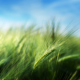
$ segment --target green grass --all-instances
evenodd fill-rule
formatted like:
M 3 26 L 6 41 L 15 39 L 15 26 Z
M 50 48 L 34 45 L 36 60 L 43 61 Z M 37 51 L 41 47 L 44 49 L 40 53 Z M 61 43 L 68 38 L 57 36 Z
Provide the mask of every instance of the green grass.
M 10 29 L 6 32 L 0 31 L 0 80 L 78 80 L 80 77 L 80 38 L 77 37 L 72 35 L 73 31 L 72 30 L 66 34 L 64 35 L 59 33 L 59 24 L 56 29 L 54 31 L 55 27 L 53 23 L 52 26 L 48 25 L 46 27 L 46 31 L 40 32 L 39 29 L 34 29 L 35 25 L 33 25 L 27 29 L 19 28 L 21 29 Z

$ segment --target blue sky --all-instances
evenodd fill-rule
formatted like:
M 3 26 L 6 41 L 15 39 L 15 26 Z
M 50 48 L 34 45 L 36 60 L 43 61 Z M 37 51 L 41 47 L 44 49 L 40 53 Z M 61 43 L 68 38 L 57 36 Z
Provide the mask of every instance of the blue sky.
M 12 25 L 14 26 L 18 25 L 16 26 L 19 26 L 25 23 L 28 25 L 35 22 L 36 23 L 41 24 L 45 22 L 50 20 L 55 17 L 57 23 L 58 22 L 60 21 L 62 24 L 63 28 L 65 28 L 63 27 L 67 25 L 72 21 L 73 21 L 73 25 L 79 24 L 80 26 L 79 22 L 80 24 L 80 0 L 0 0 L 0 27 L 3 26 L 5 27 L 3 28 L 6 28 Z

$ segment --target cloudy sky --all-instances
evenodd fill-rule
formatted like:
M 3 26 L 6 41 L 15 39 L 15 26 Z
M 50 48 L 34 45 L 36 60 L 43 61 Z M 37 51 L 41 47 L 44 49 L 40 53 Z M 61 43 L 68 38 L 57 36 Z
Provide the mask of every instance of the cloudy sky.
M 0 0 L 0 27 L 2 26 L 6 28 L 12 25 L 15 26 L 15 25 L 18 26 L 23 25 L 21 24 L 27 23 L 27 25 L 35 22 L 36 23 L 41 24 L 45 22 L 54 18 L 55 16 L 56 21 L 59 22 L 59 21 L 61 22 L 63 26 L 68 25 L 71 21 L 75 24 L 76 24 L 80 25 L 79 22 L 80 24 L 80 0 Z

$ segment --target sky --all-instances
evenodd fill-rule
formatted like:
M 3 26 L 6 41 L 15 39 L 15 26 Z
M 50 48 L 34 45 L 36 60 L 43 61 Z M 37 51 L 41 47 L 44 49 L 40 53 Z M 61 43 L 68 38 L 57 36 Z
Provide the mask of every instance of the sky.
M 15 27 L 13 26 L 20 26 L 24 24 L 27 26 L 31 24 L 31 23 L 35 23 L 39 25 L 40 25 L 46 22 L 52 20 L 55 16 L 55 21 L 58 22 L 60 22 L 62 26 L 62 28 L 63 28 L 69 24 L 71 21 L 72 23 L 72 25 L 78 25 L 79 27 L 80 23 L 80 0 L 0 0 L 0 27 L 4 26 L 3 27 L 4 29 L 9 27 L 11 26 Z

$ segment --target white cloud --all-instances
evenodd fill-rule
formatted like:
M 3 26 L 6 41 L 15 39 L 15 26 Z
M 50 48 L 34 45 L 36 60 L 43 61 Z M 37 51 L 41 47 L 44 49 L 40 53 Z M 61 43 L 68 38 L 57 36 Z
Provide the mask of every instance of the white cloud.
M 59 9 L 55 9 L 55 7 L 60 6 L 67 4 L 72 4 L 73 2 L 77 2 L 80 0 L 69 0 L 65 1 L 65 0 L 64 1 L 54 2 L 50 4 L 46 5 L 44 4 L 43 6 L 42 3 L 41 4 L 40 0 L 36 0 L 30 1 L 32 0 L 28 1 L 30 0 L 26 1 L 28 0 L 22 0 L 24 1 L 20 2 L 17 4 L 12 5 L 11 8 L 13 12 L 5 11 L 3 12 L 7 12 L 5 13 L 11 16 L 12 14 L 12 16 L 16 16 L 21 17 L 22 15 L 22 18 L 25 13 L 27 17 L 28 15 L 26 14 L 28 14 L 33 18 L 32 21 L 29 22 L 29 24 L 33 21 L 39 23 L 39 24 L 51 19 L 55 17 L 57 22 L 59 22 L 59 21 L 64 23 L 67 24 L 64 22 L 69 22 L 72 17 L 74 17 L 78 18 L 78 16 L 74 15 L 74 13 L 69 12 L 63 7 L 60 11 Z M 14 25 L 13 22 L 12 22 L 8 21 L 6 25 L 7 26 L 9 26 L 9 24 L 13 24 Z M 20 22 L 19 20 L 19 24 L 17 20 L 17 22 L 14 22 L 16 25 L 20 24 L 20 25 L 24 22 Z M 66 14 L 62 14 L 62 11 L 65 11 L 63 12 L 67 11 L 67 13 Z M 74 9 L 73 7 L 76 7 L 74 6 L 71 7 Z
M 69 0 L 72 2 L 80 2 L 80 0 Z

